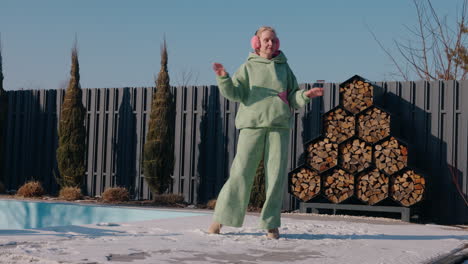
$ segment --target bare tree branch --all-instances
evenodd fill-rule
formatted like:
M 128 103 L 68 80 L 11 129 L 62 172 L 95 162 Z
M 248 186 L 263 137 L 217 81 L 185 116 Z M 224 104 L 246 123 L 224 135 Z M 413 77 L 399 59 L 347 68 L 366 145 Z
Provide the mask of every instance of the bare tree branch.
M 422 49 L 423 57 L 422 55 L 423 61 L 423 66 L 426 73 L 430 72 L 429 71 L 429 65 L 428 61 L 427 54 L 428 49 L 426 45 L 426 38 L 424 30 L 424 25 L 423 16 L 422 12 L 425 10 L 421 10 L 421 6 L 417 4 L 416 0 L 412 1 L 415 5 L 418 17 L 419 27 L 420 36 L 422 43 Z
M 176 75 L 176 82 L 178 86 L 182 86 L 183 87 L 191 85 L 195 86 L 198 84 L 199 72 L 194 70 L 193 69 L 193 68 L 188 69 L 186 68 L 181 69 Z
M 372 35 L 374 39 L 378 44 L 383 51 L 387 54 L 397 69 L 401 76 L 405 81 L 409 81 L 408 75 L 402 70 L 400 66 L 397 62 L 395 58 L 383 45 L 378 39 L 374 33 L 366 23 L 366 25 L 369 31 Z
M 408 81 L 409 75 L 405 76 L 401 65 L 405 62 L 409 65 L 412 72 L 419 78 L 423 80 L 437 80 L 466 79 L 468 75 L 468 50 L 466 47 L 466 41 L 468 34 L 468 26 L 466 25 L 467 3 L 468 0 L 462 0 L 462 6 L 461 11 L 457 9 L 456 26 L 450 27 L 448 21 L 448 17 L 439 15 L 432 4 L 431 0 L 413 0 L 417 21 L 416 26 L 404 26 L 410 37 L 406 40 L 394 40 L 394 45 L 402 61 L 400 61 L 383 46 L 381 42 L 371 30 L 369 30 L 375 40 L 379 46 L 391 59 L 400 74 Z

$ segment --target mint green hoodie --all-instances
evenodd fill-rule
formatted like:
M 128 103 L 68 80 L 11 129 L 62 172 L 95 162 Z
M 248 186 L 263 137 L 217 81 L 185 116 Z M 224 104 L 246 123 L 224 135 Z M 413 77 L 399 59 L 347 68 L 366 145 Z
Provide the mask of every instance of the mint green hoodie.
M 297 81 L 287 62 L 285 55 L 281 52 L 279 55 L 269 60 L 254 53 L 250 53 L 247 60 L 231 78 L 229 75 L 223 77 L 217 76 L 217 81 L 219 89 L 222 95 L 229 100 L 241 103 L 236 117 L 235 124 L 237 129 L 266 127 L 279 128 L 290 128 L 292 114 L 290 106 L 297 109 L 304 106 L 311 99 L 304 95 L 304 90 L 299 89 Z M 289 105 L 280 98 L 277 94 L 287 91 L 287 98 Z

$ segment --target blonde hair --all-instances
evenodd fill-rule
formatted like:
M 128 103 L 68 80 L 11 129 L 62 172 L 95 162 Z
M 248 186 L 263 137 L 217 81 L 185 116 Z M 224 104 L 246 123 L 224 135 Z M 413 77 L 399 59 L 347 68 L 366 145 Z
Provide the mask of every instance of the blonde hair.
M 256 32 L 255 35 L 259 37 L 260 37 L 263 32 L 268 31 L 272 32 L 273 33 L 277 36 L 277 34 L 274 28 L 269 26 L 264 26 L 260 27 Z

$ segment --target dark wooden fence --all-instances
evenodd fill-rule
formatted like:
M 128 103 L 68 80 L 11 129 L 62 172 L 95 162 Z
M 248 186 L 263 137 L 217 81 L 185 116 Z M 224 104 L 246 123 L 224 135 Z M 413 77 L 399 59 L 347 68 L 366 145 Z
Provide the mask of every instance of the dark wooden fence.
M 387 109 L 392 115 L 392 134 L 410 144 L 410 164 L 426 173 L 428 184 L 428 195 L 421 205 L 424 214 L 436 222 L 447 223 L 468 223 L 468 209 L 463 199 L 467 199 L 468 187 L 468 81 L 422 82 L 378 82 L 374 97 L 375 104 Z M 142 152 L 154 88 L 101 88 L 97 89 L 83 89 L 83 102 L 87 110 L 86 122 L 87 134 L 87 149 L 85 189 L 88 195 L 94 196 L 99 195 L 109 186 L 127 186 L 135 199 L 150 199 L 151 195 L 142 171 Z M 226 100 L 220 95 L 216 86 L 200 86 L 196 87 L 173 87 L 177 105 L 175 155 L 176 161 L 171 192 L 183 194 L 188 203 L 201 203 L 216 197 L 229 174 L 230 166 L 235 154 L 238 132 L 233 125 L 238 105 Z M 49 193 L 56 193 L 58 188 L 53 175 L 56 168 L 55 150 L 57 146 L 57 123 L 65 90 L 23 90 L 8 92 L 9 102 L 8 121 L 4 146 L 3 179 L 7 189 L 16 189 L 27 180 L 34 179 L 42 181 Z M 320 135 L 321 115 L 339 104 L 338 83 L 326 83 L 324 98 L 315 98 L 306 107 L 295 112 L 289 151 L 289 170 L 299 165 L 304 143 Z M 293 196 L 285 195 L 283 208 L 289 210 L 297 208 L 298 202 Z M 303 84 L 301 88 L 308 88 L 311 84 Z

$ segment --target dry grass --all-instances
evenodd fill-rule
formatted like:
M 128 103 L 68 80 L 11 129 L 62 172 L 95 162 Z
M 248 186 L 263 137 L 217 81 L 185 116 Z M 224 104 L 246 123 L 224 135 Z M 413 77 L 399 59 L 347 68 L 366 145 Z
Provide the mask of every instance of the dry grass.
M 17 196 L 26 197 L 40 197 L 45 194 L 45 192 L 39 181 L 29 181 L 19 188 L 19 189 L 16 194 Z
M 248 212 L 261 212 L 262 208 L 260 207 L 252 206 L 248 206 L 247 211 Z
M 155 195 L 153 199 L 153 201 L 155 204 L 162 205 L 174 205 L 184 203 L 184 196 L 180 194 L 164 194 L 160 195 Z
M 211 199 L 213 200 L 209 200 L 206 206 L 207 206 L 208 209 L 213 209 L 215 208 L 217 199 Z
M 82 197 L 81 189 L 77 187 L 65 187 L 61 189 L 59 193 L 59 199 L 67 200 L 68 201 L 72 201 L 81 199 Z
M 103 201 L 106 202 L 123 202 L 128 201 L 130 196 L 128 191 L 126 188 L 122 187 L 111 187 L 113 188 L 108 188 L 103 192 L 102 197 Z

